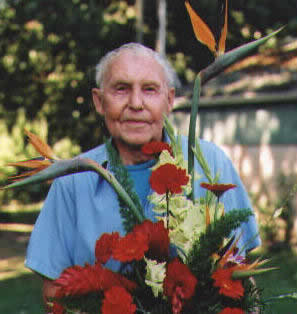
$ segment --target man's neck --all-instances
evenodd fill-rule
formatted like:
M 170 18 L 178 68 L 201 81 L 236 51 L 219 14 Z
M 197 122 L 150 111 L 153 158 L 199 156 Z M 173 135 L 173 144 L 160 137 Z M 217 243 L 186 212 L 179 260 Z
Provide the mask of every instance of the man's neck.
M 150 157 L 152 156 L 148 156 L 142 153 L 141 148 L 142 145 L 127 145 L 126 143 L 116 142 L 114 143 L 120 155 L 122 161 L 124 165 L 133 165 L 145 162 L 153 158 Z

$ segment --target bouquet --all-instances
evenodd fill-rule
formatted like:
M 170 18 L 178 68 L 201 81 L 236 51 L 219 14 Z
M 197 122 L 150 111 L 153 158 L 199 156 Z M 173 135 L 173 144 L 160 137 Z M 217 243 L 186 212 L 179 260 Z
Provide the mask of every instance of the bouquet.
M 170 145 L 162 142 L 151 142 L 142 147 L 142 152 L 157 159 L 152 169 L 150 180 L 150 185 L 154 192 L 149 198 L 154 205 L 154 211 L 157 217 L 155 222 L 145 219 L 141 210 L 132 199 L 127 200 L 127 195 L 132 195 L 133 191 L 117 189 L 122 205 L 121 213 L 127 232 L 122 238 L 118 232 L 102 234 L 96 243 L 95 251 L 96 261 L 94 265 L 76 266 L 66 268 L 54 283 L 56 287 L 56 295 L 50 303 L 53 313 L 168 313 L 250 313 L 261 305 L 260 294 L 250 279 L 251 276 L 271 270 L 271 268 L 259 268 L 265 261 L 256 261 L 250 264 L 236 245 L 241 235 L 228 237 L 243 222 L 247 220 L 252 213 L 249 209 L 236 209 L 226 212 L 220 200 L 221 195 L 237 187 L 231 183 L 225 184 L 217 184 L 218 176 L 212 179 L 207 163 L 201 151 L 198 140 L 196 144 L 195 155 L 209 181 L 201 184 L 207 191 L 204 197 L 197 198 L 193 201 L 189 197 L 192 193 L 191 179 L 181 150 L 180 137 L 175 135 L 172 127 L 166 119 L 166 129 L 170 139 Z M 20 185 L 27 181 L 38 180 L 38 176 L 49 178 L 49 173 L 62 173 L 94 168 L 98 172 L 106 170 L 93 161 L 78 158 L 66 161 L 56 160 L 50 148 L 35 135 L 27 131 L 30 141 L 43 156 L 48 156 L 43 160 L 34 160 L 13 164 L 31 167 L 35 166 L 39 172 L 12 185 Z M 116 189 L 125 183 L 124 167 L 118 163 L 115 151 L 111 145 L 107 148 L 112 156 L 115 177 L 108 173 L 110 182 Z M 111 258 L 119 261 L 126 266 L 124 272 L 113 272 L 103 266 Z
M 222 7 L 220 11 L 222 24 L 220 34 L 213 34 L 187 0 L 185 4 L 191 19 L 196 38 L 207 46 L 214 53 L 215 61 L 197 75 L 194 86 L 189 130 L 188 161 L 184 160 L 179 137 L 174 134 L 174 130 L 166 119 L 165 125 L 171 143 L 153 142 L 142 147 L 144 153 L 154 157 L 156 162 L 152 169 L 150 184 L 154 192 L 150 197 L 157 219 L 156 221 L 147 220 L 137 199 L 129 187 L 129 180 L 114 151 L 109 146 L 109 151 L 113 165 L 113 174 L 92 160 L 81 158 L 76 158 L 69 160 L 59 160 L 48 145 L 44 143 L 35 135 L 27 131 L 30 141 L 44 158 L 10 164 L 33 169 L 16 178 L 17 182 L 10 184 L 7 188 L 16 187 L 52 179 L 64 175 L 82 171 L 94 171 L 112 185 L 118 195 L 121 207 L 121 214 L 126 231 L 126 235 L 122 237 L 116 232 L 101 235 L 94 249 L 96 260 L 95 265 L 75 266 L 65 269 L 59 278 L 55 280 L 56 294 L 50 304 L 53 313 L 101 313 L 105 314 L 124 313 L 203 313 L 236 314 L 260 311 L 262 303 L 260 293 L 252 282 L 251 277 L 272 269 L 260 268 L 265 261 L 249 262 L 237 245 L 240 238 L 234 231 L 253 214 L 249 209 L 232 209 L 227 212 L 220 200 L 221 195 L 237 187 L 231 183 L 218 184 L 218 176 L 213 178 L 195 136 L 195 129 L 201 85 L 253 51 L 277 32 L 224 54 L 227 25 L 227 1 L 221 1 Z M 196 198 L 193 187 L 195 179 L 194 158 L 201 166 L 208 181 L 200 185 L 207 191 L 204 197 Z M 125 271 L 115 272 L 103 267 L 111 257 L 125 265 Z

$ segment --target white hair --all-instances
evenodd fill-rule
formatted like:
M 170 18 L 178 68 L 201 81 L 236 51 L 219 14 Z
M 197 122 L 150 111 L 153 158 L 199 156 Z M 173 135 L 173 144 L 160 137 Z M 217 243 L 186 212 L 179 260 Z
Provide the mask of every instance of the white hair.
M 129 50 L 135 53 L 142 55 L 147 55 L 153 57 L 156 62 L 161 66 L 164 72 L 168 87 L 174 87 L 176 82 L 176 74 L 174 70 L 167 60 L 158 53 L 153 50 L 138 43 L 129 43 L 123 45 L 118 48 L 107 53 L 99 62 L 96 67 L 96 73 L 95 77 L 97 86 L 103 87 L 104 77 L 109 66 L 116 56 L 117 57 L 122 51 Z

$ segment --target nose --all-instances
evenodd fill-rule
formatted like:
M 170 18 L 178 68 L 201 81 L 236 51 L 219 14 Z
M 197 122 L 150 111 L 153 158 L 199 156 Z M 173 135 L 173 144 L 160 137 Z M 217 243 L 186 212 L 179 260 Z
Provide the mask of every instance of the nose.
M 141 90 L 137 88 L 133 88 L 131 91 L 129 102 L 129 107 L 134 110 L 142 110 L 143 108 L 143 99 L 142 95 Z

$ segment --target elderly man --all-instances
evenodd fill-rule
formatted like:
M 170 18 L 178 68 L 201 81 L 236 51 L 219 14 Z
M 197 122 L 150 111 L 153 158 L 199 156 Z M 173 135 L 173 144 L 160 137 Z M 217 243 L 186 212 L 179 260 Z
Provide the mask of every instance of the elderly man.
M 174 78 L 174 73 L 168 63 L 155 52 L 139 44 L 127 44 L 109 53 L 102 59 L 97 67 L 96 80 L 99 87 L 92 90 L 94 104 L 98 113 L 104 117 L 106 126 L 111 136 L 112 142 L 116 148 L 134 183 L 135 190 L 143 204 L 145 215 L 151 219 L 155 218 L 150 204 L 147 200 L 150 190 L 149 181 L 150 171 L 153 161 L 141 152 L 141 145 L 153 141 L 169 140 L 163 130 L 163 116 L 169 114 L 173 106 L 175 91 L 173 86 Z M 96 240 L 102 233 L 115 231 L 124 232 L 119 211 L 117 196 L 110 185 L 100 177 L 90 171 L 60 178 L 54 181 L 38 219 L 31 237 L 27 253 L 26 266 L 30 268 L 44 277 L 44 293 L 46 297 L 54 294 L 50 280 L 58 277 L 64 268 L 74 265 L 82 265 L 95 262 L 94 249 Z M 215 145 L 202 141 L 202 149 L 213 173 L 221 172 L 221 182 L 238 184 L 238 188 L 233 191 L 228 192 L 228 198 L 222 199 L 228 209 L 251 207 L 244 188 L 229 159 Z M 256 225 L 253 216 L 248 223 L 242 225 L 242 242 L 247 244 L 248 250 L 258 246 L 260 242 Z M 101 164 L 106 163 L 108 168 L 108 157 L 105 145 L 101 145 L 82 155 L 96 161 Z M 115 270 L 120 266 L 117 262 L 111 260 L 105 266 Z M 196 195 L 202 194 L 197 181 L 196 190 Z M 198 173 L 202 173 L 201 169 L 196 164 Z M 186 140 L 183 149 L 186 151 Z

